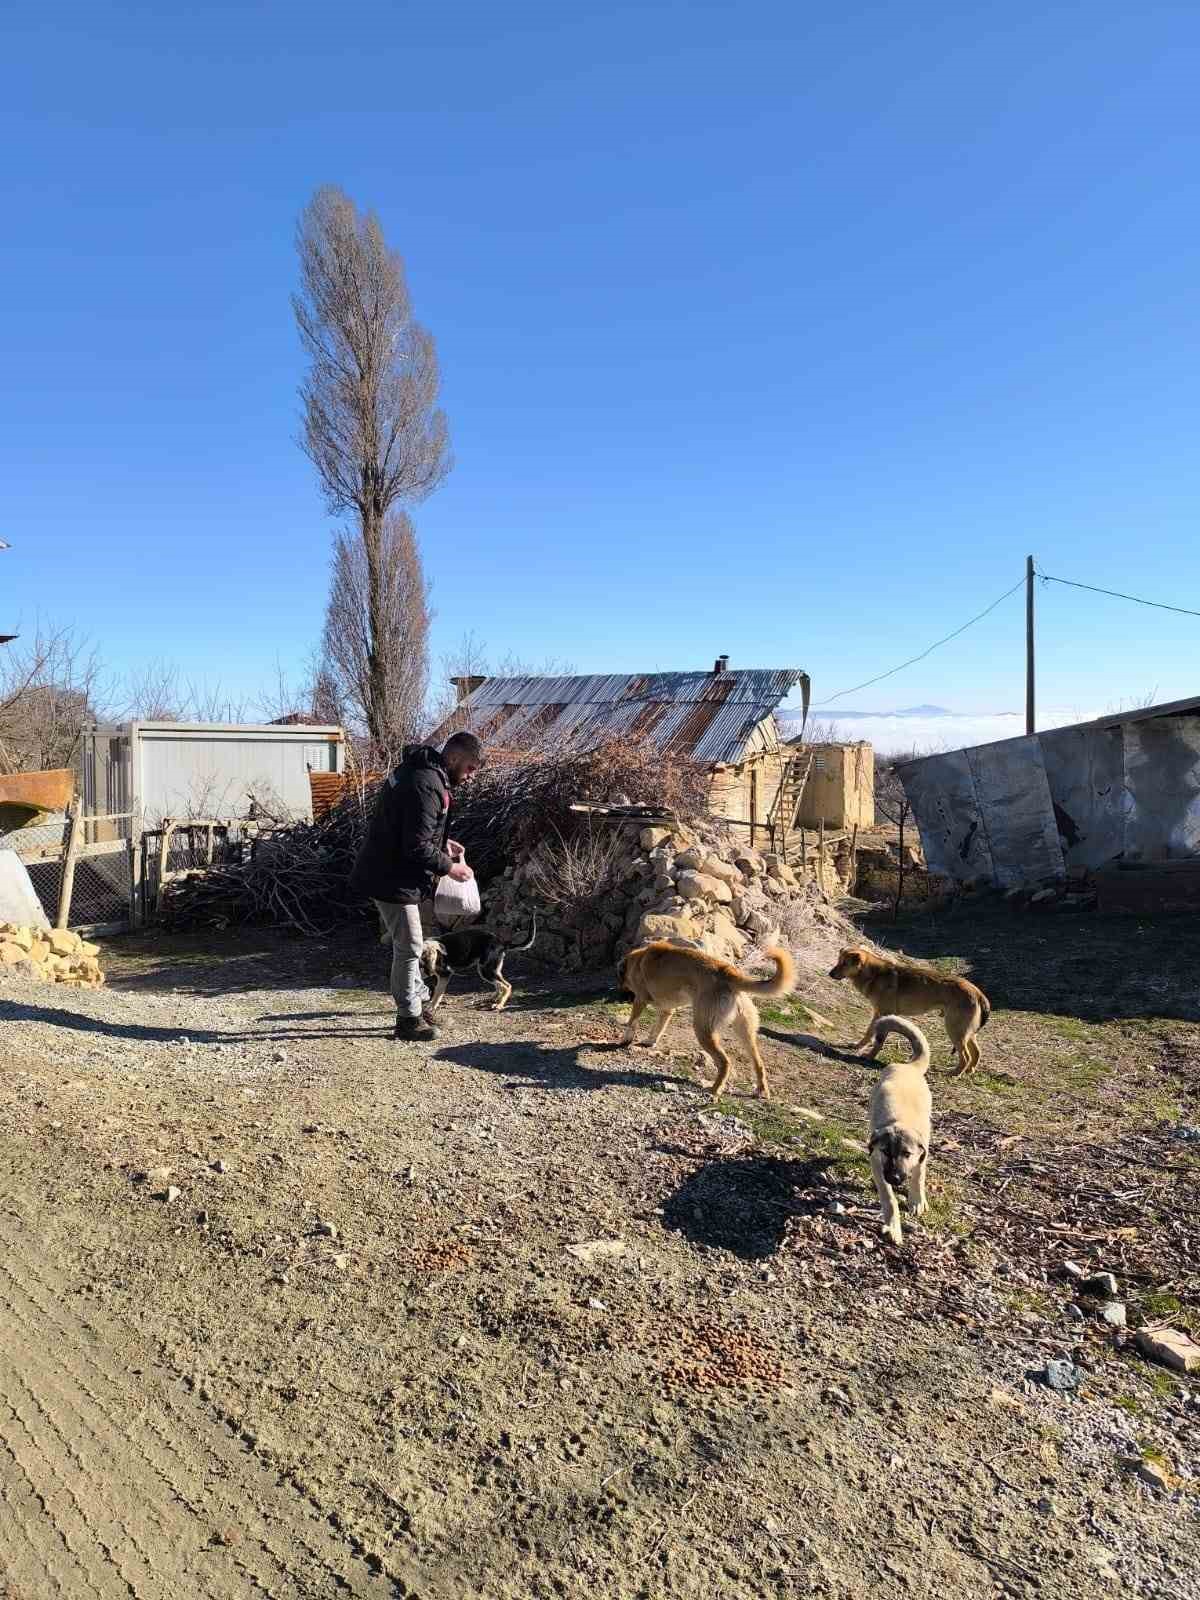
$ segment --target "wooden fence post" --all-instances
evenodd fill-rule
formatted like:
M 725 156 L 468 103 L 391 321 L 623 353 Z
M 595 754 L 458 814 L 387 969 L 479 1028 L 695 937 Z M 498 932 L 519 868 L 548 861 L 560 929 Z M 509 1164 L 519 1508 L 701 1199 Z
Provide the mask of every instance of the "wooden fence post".
M 72 800 L 68 816 L 68 834 L 63 856 L 58 908 L 55 923 L 56 929 L 68 929 L 69 919 L 76 863 L 84 831 L 81 813 L 81 800 L 76 795 Z

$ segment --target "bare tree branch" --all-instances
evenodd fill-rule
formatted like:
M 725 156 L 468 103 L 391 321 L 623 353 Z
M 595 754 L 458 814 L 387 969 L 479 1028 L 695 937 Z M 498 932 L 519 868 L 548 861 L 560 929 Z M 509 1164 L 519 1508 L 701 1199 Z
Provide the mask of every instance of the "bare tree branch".
M 389 647 L 388 518 L 396 510 L 429 494 L 444 478 L 450 465 L 445 416 L 437 406 L 439 371 L 433 338 L 413 320 L 401 257 L 387 245 L 375 214 L 361 214 L 341 189 L 326 187 L 317 191 L 296 229 L 302 291 L 292 298 L 297 327 L 311 365 L 300 391 L 304 409 L 303 447 L 316 467 L 331 514 L 353 513 L 360 557 L 351 556 L 349 535 L 340 535 L 335 553 L 334 590 L 344 563 L 362 597 L 363 633 L 345 646 L 366 662 L 364 718 L 369 736 L 382 754 L 391 751 L 396 732 L 410 718 L 406 707 L 391 705 L 389 695 L 404 692 L 407 667 L 398 672 Z

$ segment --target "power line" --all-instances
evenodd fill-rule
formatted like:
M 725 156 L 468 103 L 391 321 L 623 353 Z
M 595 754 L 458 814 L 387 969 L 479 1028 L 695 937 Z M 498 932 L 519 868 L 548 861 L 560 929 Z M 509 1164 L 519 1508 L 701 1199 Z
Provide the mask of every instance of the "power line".
M 914 664 L 923 660 L 934 651 L 954 639 L 995 610 L 1001 603 L 1025 585 L 1027 579 L 1023 575 L 1016 583 L 983 611 L 946 636 L 940 639 L 916 656 L 869 680 L 841 691 L 819 703 L 813 709 L 820 709 L 838 699 L 876 684 Z
M 1056 583 L 1102 594 L 1111 597 L 1119 598 L 1146 606 L 1192 616 L 1200 616 L 1199 611 L 1154 601 L 1092 585 L 1064 579 L 1038 572 L 1037 576 L 1047 583 Z

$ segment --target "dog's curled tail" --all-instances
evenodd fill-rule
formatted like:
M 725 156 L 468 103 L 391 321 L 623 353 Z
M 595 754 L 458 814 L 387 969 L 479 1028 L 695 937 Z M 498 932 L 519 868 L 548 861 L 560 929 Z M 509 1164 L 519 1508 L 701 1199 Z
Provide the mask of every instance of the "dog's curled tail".
M 507 947 L 513 953 L 520 953 L 531 949 L 536 940 L 537 928 L 536 910 L 532 915 L 532 927 L 530 935 L 527 941 L 521 945 Z
M 876 1022 L 873 1029 L 873 1038 L 876 1043 L 881 1044 L 888 1034 L 894 1033 L 906 1038 L 913 1051 L 911 1061 L 920 1071 L 927 1071 L 930 1064 L 930 1048 L 927 1038 L 919 1027 L 908 1019 L 895 1015 L 885 1015 Z
M 979 1028 L 981 1029 L 988 1023 L 991 1013 L 991 1006 L 988 997 L 979 989 L 977 1002 L 980 1013 L 980 1017 Z
M 764 979 L 752 979 L 734 969 L 730 969 L 735 979 L 735 987 L 742 991 L 756 996 L 769 997 L 782 995 L 791 991 L 795 983 L 795 963 L 790 953 L 782 947 L 769 947 L 763 953 L 776 963 L 776 971 L 772 977 Z

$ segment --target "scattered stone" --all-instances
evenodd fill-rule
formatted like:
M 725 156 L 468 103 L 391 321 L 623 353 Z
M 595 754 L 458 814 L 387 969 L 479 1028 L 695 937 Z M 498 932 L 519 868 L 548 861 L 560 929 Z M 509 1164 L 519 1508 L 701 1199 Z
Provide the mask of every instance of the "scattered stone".
M 765 1283 L 772 1283 L 776 1281 L 776 1274 L 769 1269 L 762 1269 L 759 1274 L 760 1280 Z
M 211 1163 L 212 1170 L 219 1175 L 225 1175 L 229 1170 L 228 1163 L 223 1159 L 219 1158 Z
M 1174 1137 L 1188 1141 L 1200 1141 L 1200 1125 L 1179 1124 L 1172 1131 Z
M 209 1212 L 205 1209 L 201 1209 L 196 1214 L 196 1221 L 201 1226 L 207 1226 L 210 1220 Z
M 1060 1393 L 1074 1393 L 1079 1389 L 1083 1378 L 1082 1370 L 1072 1361 L 1064 1359 L 1047 1360 L 1044 1368 L 1031 1371 L 1028 1375 L 1033 1381 L 1040 1382 Z
M 639 836 L 640 847 L 647 854 L 669 840 L 672 836 L 670 829 L 660 826 L 649 826 L 642 829 Z
M 1149 1359 L 1172 1370 L 1189 1374 L 1200 1370 L 1200 1346 L 1193 1342 L 1187 1334 L 1175 1328 L 1163 1328 L 1154 1330 L 1140 1330 L 1136 1336 L 1137 1349 Z
M 589 1265 L 593 1265 L 621 1258 L 628 1253 L 628 1247 L 622 1240 L 616 1239 L 591 1241 L 565 1246 L 567 1253 Z
M 181 1197 L 181 1190 L 175 1186 L 168 1186 L 163 1197 L 166 1203 L 173 1203 Z
M 1057 891 L 1052 888 L 1046 888 L 1038 891 L 1031 896 L 1030 904 L 1035 906 L 1047 904 L 1057 898 Z
M 1070 1260 L 1064 1260 L 1056 1270 L 1057 1274 L 1072 1281 L 1077 1282 L 1084 1277 L 1084 1269 L 1077 1263 Z
M 276 1064 L 286 1064 L 289 1058 L 287 1050 L 281 1048 L 273 1051 L 272 1061 Z
M 331 1223 L 327 1222 L 318 1222 L 314 1228 L 314 1232 L 317 1236 L 326 1237 L 336 1241 L 339 1237 L 339 1233 L 337 1227 Z
M 1115 1299 L 1120 1289 L 1115 1275 L 1109 1272 L 1101 1272 L 1079 1280 L 1079 1289 L 1082 1294 L 1095 1298 L 1110 1300 Z
M 350 1254 L 345 1252 L 336 1254 L 331 1258 L 333 1265 L 339 1269 L 344 1270 L 348 1267 L 351 1259 Z
M 1138 1463 L 1137 1474 L 1139 1480 L 1158 1492 L 1166 1492 L 1170 1487 L 1170 1476 L 1164 1467 L 1156 1461 L 1148 1459 L 1143 1459 Z
M 596 1298 L 592 1297 L 587 1302 L 588 1308 L 594 1311 L 604 1312 L 608 1310 L 606 1303 Z
M 1106 1304 L 1102 1307 L 1100 1314 L 1101 1320 L 1110 1327 L 1123 1328 L 1127 1325 L 1127 1315 L 1125 1303 L 1114 1301 Z

